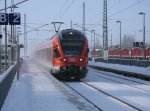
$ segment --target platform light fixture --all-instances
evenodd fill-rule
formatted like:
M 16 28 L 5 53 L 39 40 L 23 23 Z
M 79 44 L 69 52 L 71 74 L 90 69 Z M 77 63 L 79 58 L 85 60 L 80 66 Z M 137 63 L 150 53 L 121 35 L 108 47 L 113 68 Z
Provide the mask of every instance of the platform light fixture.
M 120 49 L 120 58 L 121 56 L 121 26 L 122 22 L 120 21 L 115 21 L 120 24 L 120 46 L 119 51 Z
M 143 15 L 143 58 L 146 59 L 146 52 L 145 47 L 146 49 L 145 44 L 145 16 L 146 14 L 144 12 L 140 12 L 137 14 L 142 15 Z

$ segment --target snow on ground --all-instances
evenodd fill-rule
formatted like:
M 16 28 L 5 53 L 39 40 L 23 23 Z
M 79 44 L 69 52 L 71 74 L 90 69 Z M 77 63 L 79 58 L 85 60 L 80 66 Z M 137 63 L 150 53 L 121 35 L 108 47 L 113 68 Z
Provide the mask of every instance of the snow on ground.
M 149 72 L 148 74 L 150 75 L 150 66 L 146 68 L 146 71 Z
M 88 76 L 83 80 L 85 81 L 92 85 L 93 85 L 104 91 L 105 91 L 110 94 L 118 98 L 143 110 L 144 111 L 150 111 L 150 94 L 149 89 L 150 91 L 150 86 L 148 86 L 141 84 L 137 84 L 133 82 L 127 81 L 122 80 L 122 82 L 119 78 L 111 77 L 113 76 L 108 76 L 104 74 L 101 74 L 101 72 L 97 72 L 92 69 L 89 69 L 89 71 Z M 144 87 L 147 88 L 148 91 L 144 91 L 138 88 L 140 87 L 140 86 L 144 88 Z M 134 86 L 136 87 L 131 87 Z M 109 72 L 108 73 L 109 75 Z M 117 81 L 119 82 L 116 82 Z
M 134 66 L 124 65 L 117 64 L 105 63 L 101 62 L 89 61 L 89 64 L 92 65 L 104 67 L 115 69 L 123 70 L 126 71 L 140 73 L 146 75 L 150 75 L 150 67 L 146 67 L 148 68 Z
M 66 94 L 63 93 L 59 88 L 54 85 L 52 76 L 45 76 L 47 75 L 43 72 L 42 72 L 33 65 L 32 64 L 28 64 L 30 65 L 24 69 L 23 68 L 24 72 L 21 72 L 21 76 L 19 81 L 18 81 L 15 79 L 13 83 L 9 93 L 3 106 L 2 111 L 82 111 L 89 111 L 88 109 L 86 110 L 83 109 L 87 106 L 83 105 L 83 107 L 78 104 L 79 103 L 81 102 L 83 104 L 84 102 L 77 98 L 73 96 L 71 98 Z M 67 93 L 67 91 L 64 92 Z M 71 99 L 73 98 L 74 100 Z
M 24 62 L 23 67 L 24 67 L 21 72 L 20 78 L 19 82 L 15 79 L 10 90 L 3 107 L 1 111 L 82 111 L 94 111 L 90 109 L 94 107 L 92 106 L 87 106 L 90 105 L 80 98 L 73 96 L 76 94 L 72 93 L 69 93 L 68 94 L 66 90 L 59 89 L 60 86 L 55 83 L 51 77 L 47 76 L 46 75 L 44 71 L 42 71 L 34 65 L 30 63 L 25 64 Z M 148 68 L 137 67 L 133 66 L 129 66 L 114 64 L 109 64 L 91 61 L 90 60 L 89 64 L 112 68 L 116 68 L 117 69 L 130 71 L 139 72 L 143 74 L 147 74 L 150 75 L 150 67 Z

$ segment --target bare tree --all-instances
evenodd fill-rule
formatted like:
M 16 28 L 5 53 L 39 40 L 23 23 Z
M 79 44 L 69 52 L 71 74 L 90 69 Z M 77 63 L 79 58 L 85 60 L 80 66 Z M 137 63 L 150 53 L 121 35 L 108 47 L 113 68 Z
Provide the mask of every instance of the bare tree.
M 96 37 L 95 45 L 96 49 L 102 49 L 102 45 L 99 37 Z
M 133 35 L 128 35 L 126 33 L 122 39 L 122 48 L 126 48 L 131 49 L 133 48 L 133 43 L 135 40 Z

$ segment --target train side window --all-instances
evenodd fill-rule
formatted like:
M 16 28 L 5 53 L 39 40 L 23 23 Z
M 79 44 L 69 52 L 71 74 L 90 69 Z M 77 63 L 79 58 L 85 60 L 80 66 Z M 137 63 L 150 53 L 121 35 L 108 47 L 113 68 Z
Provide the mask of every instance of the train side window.
M 89 53 L 89 48 L 87 48 L 87 53 Z
M 54 47 L 54 57 L 56 58 L 60 57 L 60 54 L 57 48 Z
M 89 49 L 88 47 L 85 54 L 86 57 L 88 57 Z

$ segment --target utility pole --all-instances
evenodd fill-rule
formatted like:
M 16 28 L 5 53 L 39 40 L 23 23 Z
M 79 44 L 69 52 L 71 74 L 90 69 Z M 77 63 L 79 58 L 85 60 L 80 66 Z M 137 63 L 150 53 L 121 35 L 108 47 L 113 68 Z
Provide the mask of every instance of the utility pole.
M 94 61 L 95 59 L 95 51 L 96 51 L 95 47 L 96 49 L 95 44 L 95 30 L 92 30 L 91 32 L 91 41 L 93 41 L 93 45 L 94 57 Z M 93 33 L 93 36 L 92 35 Z M 93 37 L 93 40 L 92 38 Z M 91 43 L 92 45 L 92 42 Z
M 91 51 L 93 47 L 92 46 L 92 37 L 93 29 L 91 32 Z
M 27 57 L 27 35 L 26 22 L 26 13 L 24 16 L 24 57 Z
M 5 25 L 5 71 L 7 68 L 7 57 L 8 59 L 7 50 L 7 25 Z M 5 13 L 7 13 L 7 0 L 5 0 Z
M 16 6 L 25 2 L 29 0 L 25 0 L 14 4 L 13 6 Z M 13 7 L 11 6 L 1 9 L 0 10 L 1 11 L 5 10 L 6 9 Z
M 104 56 L 104 60 L 108 60 L 108 33 L 107 20 L 107 0 L 104 0 L 103 11 L 103 46 Z
M 2 67 L 1 66 L 2 66 L 1 63 L 1 59 L 2 49 L 1 51 L 2 44 L 1 43 L 2 35 L 1 24 L 0 26 L 0 76 L 1 74 Z
M 112 33 L 111 35 L 111 49 L 112 47 Z
M 85 33 L 85 2 L 83 2 L 83 16 L 82 27 L 82 31 L 84 35 Z
M 119 48 L 120 52 L 120 58 L 121 56 L 121 47 L 122 49 L 121 44 L 121 26 L 122 22 L 120 21 L 115 21 L 120 24 L 120 44 Z
M 146 52 L 145 39 L 145 17 L 146 13 L 142 12 L 137 13 L 140 15 L 143 15 L 143 58 L 146 59 Z
M 107 20 L 107 0 L 104 0 L 104 4 L 103 9 L 104 7 L 103 12 L 103 46 L 104 56 L 104 60 L 108 60 L 108 33 Z
M 17 60 L 16 58 L 17 64 L 17 80 L 19 80 L 20 72 L 19 68 L 20 66 L 20 47 L 19 36 L 20 32 L 19 34 L 20 28 L 19 26 L 16 31 L 17 31 L 17 35 L 16 33 L 17 38 L 15 39 L 17 39 L 16 44 L 17 42 Z
M 11 27 L 11 34 L 9 43 L 12 44 L 13 44 L 14 40 L 14 25 L 9 26 Z M 10 61 L 14 61 L 14 49 L 15 48 L 11 47 L 10 54 Z M 11 12 L 14 12 L 14 0 L 11 0 Z
M 71 29 L 73 29 L 73 23 L 71 19 L 71 27 L 70 25 Z

